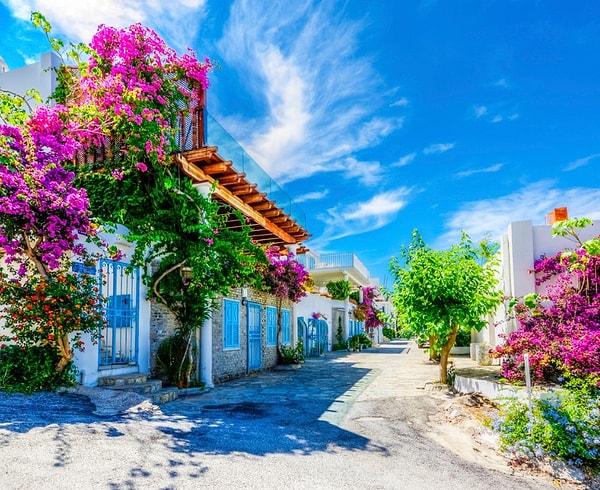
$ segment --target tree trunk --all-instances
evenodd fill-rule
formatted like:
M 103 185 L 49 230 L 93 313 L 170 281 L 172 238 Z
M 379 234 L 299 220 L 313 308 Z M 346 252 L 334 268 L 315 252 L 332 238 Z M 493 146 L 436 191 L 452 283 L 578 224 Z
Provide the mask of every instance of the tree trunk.
M 444 345 L 441 350 L 440 361 L 440 382 L 446 385 L 447 381 L 448 365 L 448 360 L 450 353 L 450 351 L 454 345 L 458 331 L 460 325 L 452 325 L 452 329 L 447 341 Z
M 429 335 L 429 360 L 437 362 L 440 358 L 440 354 L 437 350 L 435 346 L 437 342 L 437 336 L 433 335 Z
M 61 357 L 55 369 L 57 373 L 62 373 L 63 371 L 68 365 L 73 358 L 73 353 L 70 346 L 69 342 L 68 335 L 63 335 L 57 338 L 57 344 Z

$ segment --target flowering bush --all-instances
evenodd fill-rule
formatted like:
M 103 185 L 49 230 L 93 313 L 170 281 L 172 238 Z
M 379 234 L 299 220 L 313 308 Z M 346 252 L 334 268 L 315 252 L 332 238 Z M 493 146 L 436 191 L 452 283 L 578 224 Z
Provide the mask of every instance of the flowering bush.
M 0 125 L 0 234 L 0 245 L 6 253 L 8 263 L 15 261 L 19 264 L 19 274 L 23 276 L 31 264 L 41 271 L 57 269 L 64 255 L 71 252 L 79 253 L 82 247 L 77 244 L 78 233 L 89 234 L 93 232 L 90 222 L 89 202 L 85 190 L 74 187 L 74 173 L 65 169 L 61 164 L 73 157 L 78 144 L 69 134 L 63 120 L 65 109 L 59 106 L 51 109 L 44 107 L 37 109 L 22 127 Z
M 277 297 L 282 299 L 286 298 L 293 302 L 297 302 L 307 294 L 304 285 L 309 278 L 309 274 L 299 262 L 295 258 L 293 253 L 284 254 L 280 253 L 278 247 L 271 247 L 266 250 L 266 254 L 269 264 L 264 272 L 264 281 L 269 291 Z
M 51 272 L 44 276 L 38 274 L 22 277 L 10 275 L 0 269 L 0 297 L 5 305 L 2 310 L 6 328 L 10 330 L 11 334 L 0 336 L 0 342 L 8 342 L 23 349 L 28 349 L 42 345 L 52 346 L 60 356 L 59 362 L 54 367 L 60 373 L 72 360 L 74 350 L 84 351 L 85 345 L 81 337 L 83 333 L 91 333 L 94 344 L 100 329 L 104 325 L 103 302 L 99 294 L 96 277 L 88 274 L 77 274 L 70 271 L 60 270 Z
M 505 336 L 505 343 L 497 347 L 492 355 L 503 358 L 503 375 L 510 380 L 523 380 L 523 354 L 528 351 L 533 378 L 537 380 L 569 380 L 575 378 L 584 378 L 595 384 L 600 378 L 600 256 L 591 254 L 582 247 L 572 252 L 561 252 L 551 257 L 543 257 L 535 263 L 536 285 L 546 285 L 545 295 L 531 294 L 513 304 L 513 312 L 520 325 L 518 330 Z
M 527 404 L 517 400 L 505 401 L 498 418 L 493 424 L 493 428 L 500 433 L 501 448 L 510 453 L 516 461 L 529 460 L 545 457 L 560 459 L 577 466 L 586 466 L 596 471 L 599 469 L 600 443 L 600 400 L 595 396 L 590 396 L 588 392 L 562 390 L 542 399 L 538 398 L 533 400 L 533 421 L 529 420 Z

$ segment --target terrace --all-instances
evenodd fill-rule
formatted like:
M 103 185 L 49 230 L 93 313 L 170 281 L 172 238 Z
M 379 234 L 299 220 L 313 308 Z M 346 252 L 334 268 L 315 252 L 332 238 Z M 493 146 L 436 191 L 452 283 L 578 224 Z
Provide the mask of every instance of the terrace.
M 174 156 L 182 171 L 198 184 L 217 184 L 214 196 L 244 214 L 249 219 L 252 237 L 257 243 L 279 245 L 297 244 L 311 237 L 306 230 L 306 214 L 290 197 L 207 111 L 204 100 L 200 100 L 197 106 L 180 116 L 177 141 L 180 152 Z M 236 218 L 232 217 L 229 226 L 234 228 L 243 226 Z
M 242 213 L 247 219 L 252 238 L 259 244 L 280 246 L 297 244 L 311 237 L 306 230 L 306 214 L 290 197 L 207 111 L 204 93 L 193 107 L 181 112 L 176 127 L 176 150 L 173 157 L 180 169 L 200 187 L 216 185 L 213 196 Z M 117 157 L 124 149 L 116 142 L 112 141 L 110 146 L 98 148 L 77 157 L 93 164 Z M 244 225 L 232 213 L 229 217 L 228 228 L 233 229 L 240 228 Z

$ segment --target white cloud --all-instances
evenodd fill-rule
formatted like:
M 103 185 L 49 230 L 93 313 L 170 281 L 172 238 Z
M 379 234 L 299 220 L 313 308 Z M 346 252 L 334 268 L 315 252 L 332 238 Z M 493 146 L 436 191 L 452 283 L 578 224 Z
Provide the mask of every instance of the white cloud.
M 498 163 L 488 167 L 477 169 L 475 169 L 459 172 L 456 175 L 457 178 L 463 178 L 468 177 L 475 174 L 482 173 L 491 173 L 499 171 L 503 167 L 503 163 Z
M 475 106 L 473 110 L 474 114 L 477 119 L 482 117 L 486 115 L 488 112 L 488 110 L 486 106 Z
M 498 114 L 492 117 L 490 121 L 492 123 L 496 123 L 504 121 L 512 121 L 519 118 L 519 114 L 517 113 L 513 113 L 506 115 Z
M 374 186 L 380 183 L 382 178 L 382 169 L 380 163 L 375 161 L 368 162 L 366 161 L 360 161 L 353 157 L 348 157 L 342 162 L 338 169 L 344 174 L 344 178 L 349 179 L 358 179 L 360 183 L 366 186 Z
M 455 144 L 453 143 L 445 143 L 443 144 L 433 144 L 425 148 L 423 151 L 424 154 L 436 154 L 443 153 L 453 148 L 454 148 Z
M 416 152 L 413 152 L 402 157 L 397 161 L 391 164 L 392 167 L 401 167 L 405 166 L 409 164 L 414 160 L 416 156 Z
M 575 160 L 571 162 L 565 167 L 564 171 L 571 171 L 586 165 L 592 160 L 598 157 L 600 157 L 600 153 L 595 153 L 597 154 L 592 154 L 582 158 Z
M 391 107 L 404 107 L 408 105 L 409 104 L 409 100 L 405 97 L 403 97 L 390 104 Z
M 310 240 L 307 245 L 316 250 L 324 250 L 331 242 L 344 237 L 365 233 L 382 227 L 394 220 L 398 212 L 407 205 L 409 196 L 412 190 L 406 186 L 396 189 L 380 193 L 371 197 L 368 201 L 360 202 L 328 209 L 325 215 L 316 217 L 326 224 L 324 233 L 320 236 Z
M 153 28 L 172 46 L 179 50 L 184 50 L 195 37 L 205 13 L 205 0 L 173 0 L 169 2 L 162 2 L 155 0 L 129 0 L 125 2 L 120 0 L 7 0 L 6 4 L 17 19 L 28 20 L 32 11 L 41 11 L 52 25 L 57 37 L 66 36 L 68 41 L 88 43 L 97 30 L 98 25 L 103 24 L 115 27 L 123 27 L 139 22 Z
M 299 203 L 314 200 L 321 200 L 325 198 L 329 195 L 329 189 L 325 189 L 322 191 L 316 191 L 303 194 L 294 198 L 294 203 Z
M 460 240 L 461 230 L 465 230 L 475 241 L 489 233 L 493 239 L 497 240 L 505 233 L 510 222 L 525 220 L 530 220 L 535 224 L 544 224 L 546 215 L 555 208 L 564 206 L 568 207 L 570 216 L 585 217 L 596 219 L 600 219 L 600 211 L 597 204 L 600 200 L 600 189 L 582 188 L 560 189 L 551 181 L 541 181 L 522 188 L 508 195 L 497 198 L 471 202 L 465 204 L 457 211 L 451 214 L 446 221 L 444 227 L 446 231 L 436 240 L 435 248 L 446 248 L 450 245 Z
M 359 40 L 362 24 L 345 16 L 343 2 L 332 0 L 317 2 L 271 2 L 267 10 L 260 2 L 239 1 L 233 2 L 229 18 L 218 46 L 222 59 L 232 66 L 248 88 L 247 97 L 262 109 L 252 124 L 244 124 L 218 115 L 221 121 L 227 120 L 227 130 L 249 150 L 264 169 L 275 179 L 282 183 L 306 177 L 322 172 L 338 171 L 361 150 L 375 147 L 392 133 L 402 127 L 403 119 L 375 116 L 377 109 L 385 104 L 381 81 L 370 59 L 359 53 Z
M 494 86 L 506 88 L 508 85 L 507 80 L 504 78 L 498 80 L 493 83 Z

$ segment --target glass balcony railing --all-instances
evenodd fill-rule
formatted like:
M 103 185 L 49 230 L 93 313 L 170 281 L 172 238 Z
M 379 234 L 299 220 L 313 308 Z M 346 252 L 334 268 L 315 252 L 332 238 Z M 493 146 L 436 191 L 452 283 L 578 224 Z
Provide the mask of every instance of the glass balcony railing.
M 260 166 L 222 126 L 216 120 L 213 116 L 206 111 L 205 115 L 206 133 L 206 146 L 216 146 L 221 157 L 232 162 L 232 166 L 236 171 L 245 173 L 247 181 L 257 184 L 257 190 L 266 194 L 268 199 L 274 203 L 302 227 L 306 230 L 306 213 L 291 198 Z

